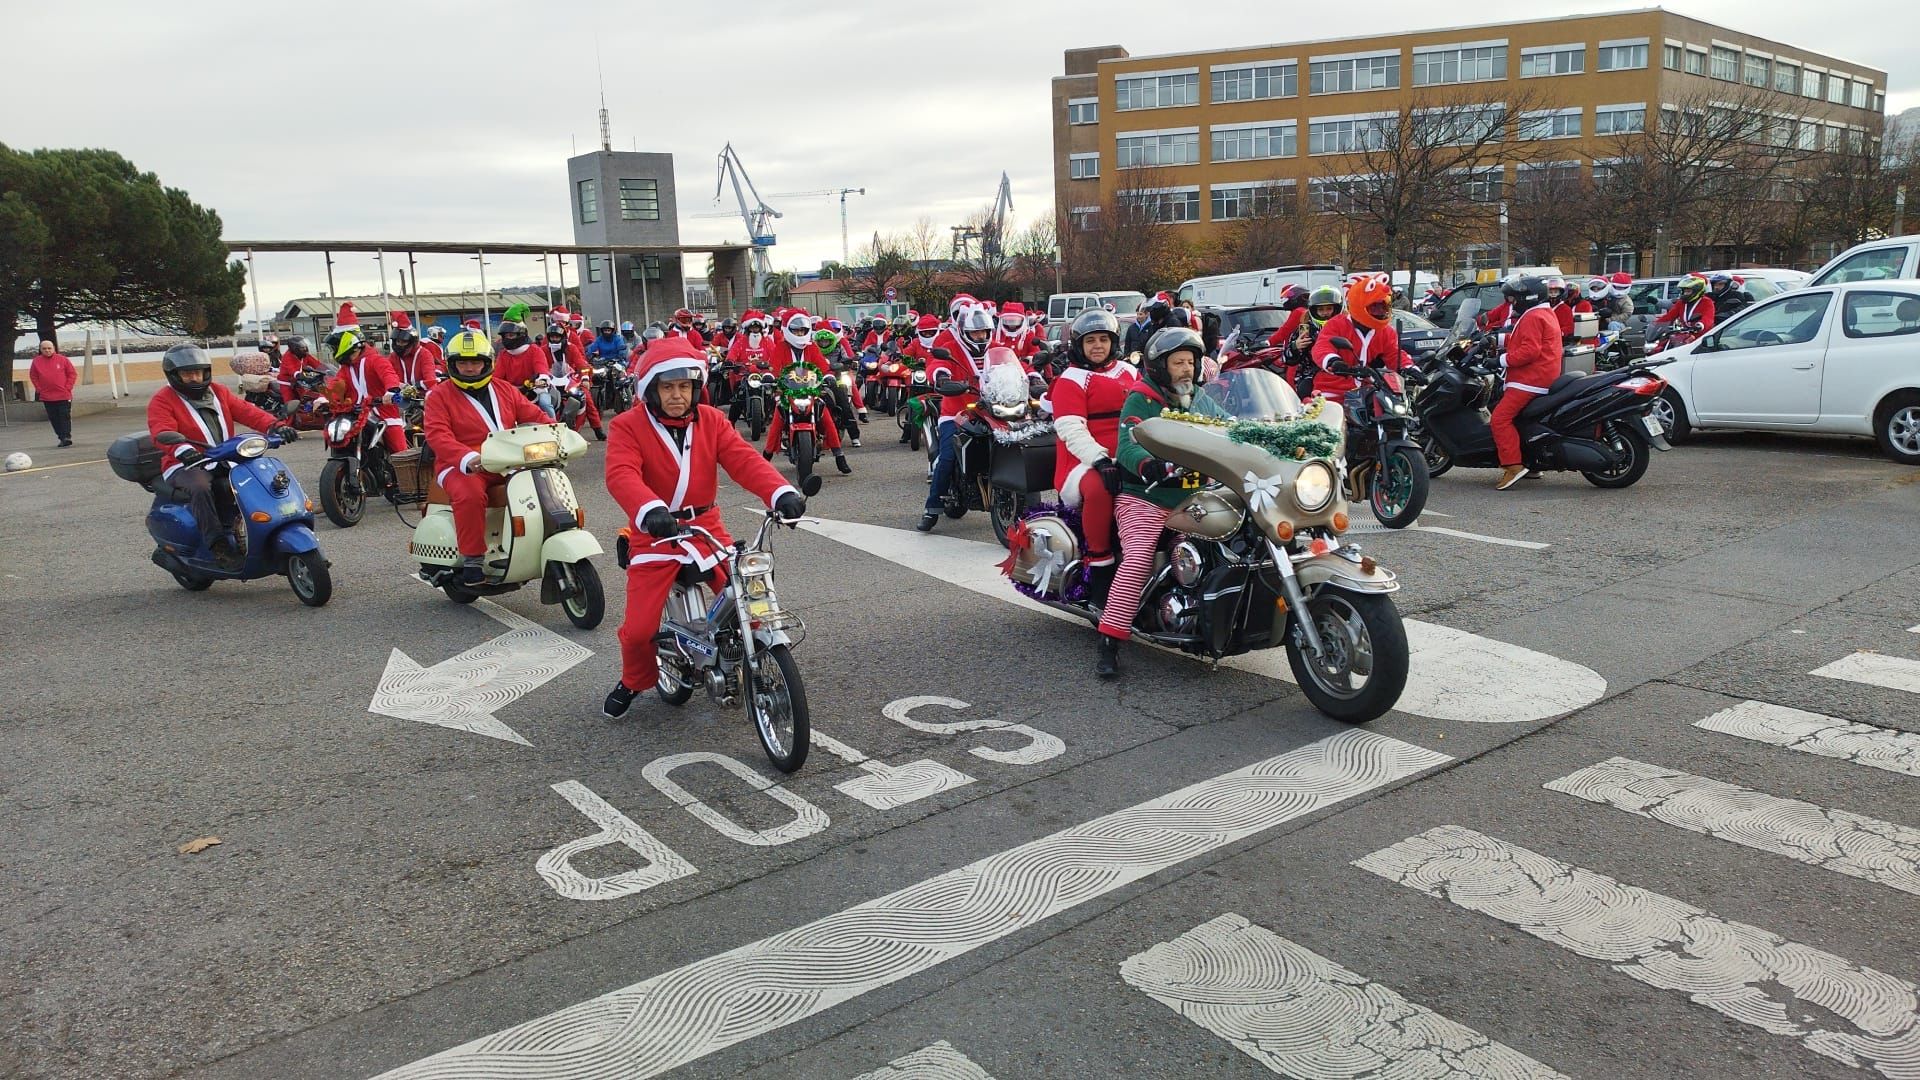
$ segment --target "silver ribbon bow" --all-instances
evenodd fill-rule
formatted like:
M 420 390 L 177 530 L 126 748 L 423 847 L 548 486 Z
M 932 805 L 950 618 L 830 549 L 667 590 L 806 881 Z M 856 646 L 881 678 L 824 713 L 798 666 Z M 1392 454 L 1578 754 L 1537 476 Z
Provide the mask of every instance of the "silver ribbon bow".
M 1249 469 L 1243 476 L 1243 482 L 1250 509 L 1257 514 L 1277 508 L 1277 495 L 1285 483 L 1285 477 L 1280 474 L 1265 478 L 1259 477 Z
M 1065 568 L 1065 559 L 1060 552 L 1050 547 L 1040 547 L 1036 561 L 1030 570 L 1034 588 L 1043 595 L 1050 595 L 1054 592 L 1053 583 L 1056 575 L 1062 575 Z M 1044 543 L 1044 538 L 1037 538 L 1037 543 Z

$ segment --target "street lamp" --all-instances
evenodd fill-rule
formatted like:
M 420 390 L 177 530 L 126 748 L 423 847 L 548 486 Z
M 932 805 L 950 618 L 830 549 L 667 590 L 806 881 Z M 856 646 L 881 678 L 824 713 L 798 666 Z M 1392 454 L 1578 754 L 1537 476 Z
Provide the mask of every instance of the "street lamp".
M 1904 234 L 1904 212 L 1906 201 L 1906 185 L 1897 185 L 1895 195 L 1895 213 L 1893 235 L 1898 236 Z
M 1053 266 L 1055 277 L 1056 293 L 1064 292 L 1063 285 L 1061 253 L 1057 247 L 1053 252 Z
M 1498 216 L 1501 254 L 1501 267 L 1500 276 L 1502 280 L 1506 279 L 1510 268 L 1509 245 L 1509 211 L 1507 202 L 1503 199 L 1499 204 L 1499 212 Z

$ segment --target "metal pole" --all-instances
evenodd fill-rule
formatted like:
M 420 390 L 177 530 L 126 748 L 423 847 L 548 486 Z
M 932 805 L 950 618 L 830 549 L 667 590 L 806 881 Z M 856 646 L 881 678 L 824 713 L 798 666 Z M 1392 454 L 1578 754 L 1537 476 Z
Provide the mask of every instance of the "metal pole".
M 379 267 L 381 282 L 382 306 L 383 317 L 387 322 L 388 335 L 390 342 L 392 333 L 391 318 L 391 304 L 389 296 L 387 278 L 384 265 L 384 250 L 377 250 L 376 256 Z
M 248 249 L 246 256 L 249 282 L 251 287 L 256 326 L 256 343 L 263 348 L 265 333 L 259 296 L 255 259 L 253 249 Z
M 848 237 L 847 190 L 843 189 L 840 193 L 839 199 L 840 203 L 840 214 L 842 221 L 842 230 L 843 252 L 842 267 L 850 267 L 850 255 Z
M 1509 248 L 1509 215 L 1507 202 L 1503 200 L 1499 205 L 1499 218 L 1501 261 L 1500 277 L 1503 281 L 1507 277 L 1510 265 Z
M 326 263 L 326 269 L 328 284 L 328 297 L 331 298 L 337 296 L 332 272 L 333 264 L 330 251 L 322 252 Z
M 564 255 L 559 255 L 555 257 L 557 262 L 560 291 L 560 302 L 564 304 L 566 291 L 565 272 L 565 262 Z M 548 310 L 551 311 L 551 303 Z
M 1897 236 L 1904 235 L 1904 213 L 1906 202 L 1906 185 L 1897 185 L 1895 195 L 1895 215 L 1892 235 Z
M 617 261 L 613 252 L 609 249 L 608 256 L 608 264 L 610 293 L 612 297 L 613 313 L 613 320 L 617 326 L 621 319 L 618 295 L 618 286 Z M 644 266 L 642 272 L 644 277 Z
M 553 305 L 552 283 L 549 262 L 550 254 L 543 254 L 540 258 L 543 269 L 543 278 L 548 308 L 550 312 Z
M 412 290 L 411 294 L 413 302 L 413 321 L 417 332 L 422 325 L 422 314 L 419 299 L 419 293 L 417 277 L 417 267 L 414 253 L 410 250 L 407 254 L 409 274 L 408 279 L 411 283 Z
M 477 249 L 478 253 L 475 257 L 478 261 L 483 305 L 483 331 L 491 335 L 492 329 L 490 305 L 490 296 L 486 282 L 485 267 L 486 263 L 483 250 Z
M 111 330 L 112 346 L 114 354 L 114 361 L 110 368 L 110 374 L 117 370 L 118 376 L 117 382 L 110 377 L 110 382 L 114 387 L 114 394 L 116 398 L 130 395 L 130 388 L 128 384 L 124 366 L 124 351 L 120 336 L 120 330 L 117 320 L 109 320 Z

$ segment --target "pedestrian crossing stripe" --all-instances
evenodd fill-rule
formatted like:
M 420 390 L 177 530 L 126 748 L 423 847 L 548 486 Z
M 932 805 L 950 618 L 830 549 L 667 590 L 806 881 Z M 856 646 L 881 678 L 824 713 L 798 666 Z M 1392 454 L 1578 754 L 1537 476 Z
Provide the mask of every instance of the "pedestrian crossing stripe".
M 1852 654 L 1812 671 L 1812 675 L 1912 693 L 1920 693 L 1920 661 L 1878 653 L 1861 651 Z
M 1567 1080 L 1560 1072 L 1411 1001 L 1394 990 L 1343 967 L 1236 914 L 1227 913 L 1130 958 L 1120 965 L 1123 979 L 1274 1072 L 1298 1080 L 1355 1080 L 1379 1077 L 1482 1077 L 1494 1080 Z
M 883 1067 L 858 1076 L 853 1080 L 995 1080 L 991 1075 L 945 1040 L 941 1040 L 921 1049 L 893 1060 Z
M 1582 956 L 1608 962 L 1615 970 L 1651 987 L 1683 993 L 1694 1002 L 1746 1025 L 1798 1040 L 1805 1049 L 1854 1067 L 1872 1069 L 1888 1077 L 1920 1077 L 1920 989 L 1911 982 L 1664 896 L 1455 825 L 1442 825 L 1364 857 L 1353 865 L 1493 919 Z
M 1920 777 L 1920 733 L 1892 730 L 1763 702 L 1744 701 L 1694 723 L 1696 727 L 1754 741 L 1909 776 Z
M 1672 826 L 1799 861 L 1920 896 L 1920 830 L 1798 800 L 1781 798 L 1727 783 L 1616 756 L 1546 784 L 1544 788 L 1616 808 Z

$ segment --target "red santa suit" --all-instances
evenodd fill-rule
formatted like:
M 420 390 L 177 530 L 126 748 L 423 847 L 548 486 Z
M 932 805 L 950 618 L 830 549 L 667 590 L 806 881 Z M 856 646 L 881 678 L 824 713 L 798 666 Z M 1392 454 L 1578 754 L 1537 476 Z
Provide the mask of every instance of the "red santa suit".
M 561 372 L 571 376 L 574 384 L 585 391 L 584 408 L 580 416 L 571 426 L 577 431 L 583 423 L 594 429 L 602 428 L 602 419 L 591 390 L 592 367 L 586 359 L 583 349 L 576 343 L 569 341 L 563 351 L 557 350 L 552 342 L 546 342 L 548 357 L 548 373 L 557 384 L 561 379 Z
M 659 675 L 653 636 L 659 632 L 665 601 L 682 566 L 690 565 L 709 570 L 718 565 L 721 556 L 705 538 L 692 535 L 657 541 L 644 531 L 643 522 L 649 510 L 663 507 L 684 522 L 702 527 L 725 544 L 731 543 L 717 506 L 717 469 L 721 469 L 770 508 L 782 494 L 796 490 L 740 436 L 722 412 L 710 406 L 696 404 L 688 420 L 665 421 L 644 404 L 614 418 L 607 445 L 606 485 L 633 528 L 627 585 L 627 610 L 618 634 L 622 656 L 621 684 L 637 692 L 655 687 Z M 637 385 L 641 401 L 654 378 L 692 366 L 705 372 L 705 358 L 682 342 L 651 348 Z
M 999 313 L 995 320 L 994 331 L 988 347 L 1003 347 L 1013 350 L 1023 361 L 1039 352 L 1037 336 L 1027 323 L 1025 306 L 1017 302 L 1009 302 Z M 1007 326 L 1010 321 L 1015 322 L 1015 329 L 1008 331 Z
M 444 351 L 440 345 L 430 338 L 423 338 L 420 343 L 420 348 L 428 353 L 435 368 L 436 372 L 445 372 L 445 362 Z
M 325 373 L 328 369 L 324 361 L 311 353 L 302 357 L 289 350 L 283 355 L 277 377 L 277 382 L 283 401 L 291 404 L 298 399 L 299 395 L 295 385 L 295 379 L 302 370 L 315 370 Z
M 803 350 L 797 350 L 782 337 L 776 340 L 768 350 L 768 359 L 773 366 L 776 380 L 780 379 L 794 363 L 806 363 L 817 369 L 824 379 L 832 377 L 830 365 L 816 345 L 809 341 Z M 814 416 L 821 444 L 837 455 L 841 449 L 842 443 L 824 396 L 815 400 Z M 765 452 L 769 455 L 781 449 L 786 420 L 786 408 L 776 406 L 767 430 Z
M 1666 312 L 1653 320 L 1656 325 L 1671 323 L 1677 320 L 1683 323 L 1700 325 L 1703 332 L 1712 328 L 1716 320 L 1716 306 L 1711 296 L 1707 294 L 1703 295 L 1690 303 L 1684 300 L 1676 300 Z
M 942 396 L 940 424 L 951 423 L 966 407 L 978 401 L 977 387 L 981 370 L 978 362 L 974 361 L 955 329 L 944 328 L 928 348 L 927 375 L 929 386 L 937 386 L 942 379 L 966 383 L 970 388 L 966 393 Z M 933 349 L 943 349 L 950 355 L 943 359 L 933 354 Z
M 438 467 L 436 480 L 447 493 L 453 512 L 457 545 L 461 556 L 480 556 L 486 553 L 486 515 L 489 489 L 505 482 L 505 477 L 480 471 L 479 447 L 490 434 L 523 424 L 552 423 L 554 419 L 511 387 L 502 385 L 496 378 L 473 394 L 448 381 L 436 385 L 426 396 L 424 408 L 425 439 Z
M 544 342 L 531 341 L 516 349 L 500 351 L 496 356 L 494 381 L 506 383 L 511 388 L 518 390 L 530 384 L 540 376 L 550 374 L 550 355 Z
M 367 345 L 361 349 L 357 357 L 342 365 L 334 381 L 331 394 L 337 409 L 342 405 L 357 406 L 365 412 L 364 423 L 381 425 L 384 429 L 382 437 L 388 452 L 395 453 L 406 451 L 407 444 L 401 415 L 389 395 L 401 385 L 387 357 Z
M 1507 337 L 1503 363 L 1506 369 L 1503 393 L 1490 416 L 1490 428 L 1502 467 L 1522 464 L 1521 443 L 1515 420 L 1524 406 L 1538 396 L 1548 393 L 1552 383 L 1563 374 L 1562 336 L 1556 314 L 1543 305 L 1536 305 L 1522 313 Z
M 1328 361 L 1337 358 L 1351 366 L 1375 366 L 1395 370 L 1409 366 L 1410 360 L 1399 345 L 1396 331 L 1391 322 L 1379 328 L 1363 328 L 1345 311 L 1326 321 L 1311 352 L 1317 369 L 1313 383 L 1313 394 L 1344 402 L 1344 393 L 1358 385 L 1352 377 L 1333 373 L 1327 367 Z M 1333 344 L 1333 338 L 1345 338 L 1353 343 L 1353 349 L 1340 349 Z
M 148 430 L 156 439 L 162 432 L 177 432 L 202 445 L 193 449 L 200 450 L 236 436 L 236 422 L 264 433 L 282 422 L 269 413 L 249 403 L 219 382 L 211 382 L 210 398 L 203 402 L 215 415 L 216 423 L 209 425 L 190 401 L 169 385 L 157 391 L 147 407 Z M 162 447 L 162 476 L 169 477 L 182 466 L 177 455 L 190 444 Z
M 396 349 L 390 356 L 395 375 L 403 383 L 411 383 L 430 391 L 440 379 L 438 354 L 430 348 L 431 343 L 420 340 L 405 350 Z
M 1050 390 L 1055 430 L 1066 453 L 1056 453 L 1055 488 L 1068 505 L 1080 507 L 1088 566 L 1109 566 L 1115 562 L 1113 497 L 1092 465 L 1099 460 L 1116 458 L 1119 423 L 1125 401 L 1138 383 L 1138 371 L 1125 361 L 1111 360 L 1105 368 L 1097 370 L 1076 364 L 1063 371 Z

